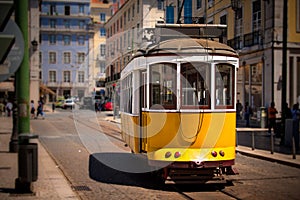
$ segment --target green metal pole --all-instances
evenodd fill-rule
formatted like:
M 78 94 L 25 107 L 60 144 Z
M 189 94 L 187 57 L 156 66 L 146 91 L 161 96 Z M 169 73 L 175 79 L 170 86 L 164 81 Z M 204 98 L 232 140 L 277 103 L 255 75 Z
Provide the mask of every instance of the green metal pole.
M 284 0 L 283 11 L 283 39 L 282 58 L 282 99 L 281 103 L 282 117 L 282 132 L 281 143 L 284 143 L 285 137 L 285 118 L 286 113 L 285 112 L 285 105 L 287 97 L 286 93 L 287 86 L 286 88 L 287 76 L 287 36 L 288 26 L 287 21 L 288 23 L 288 0 Z
M 15 6 L 15 21 L 23 34 L 24 40 L 24 55 L 23 60 L 19 68 L 15 74 L 16 82 L 16 94 L 18 105 L 18 133 L 30 133 L 30 126 L 29 103 L 29 99 L 30 91 L 29 93 L 30 81 L 29 56 L 28 37 L 28 0 L 14 0 Z

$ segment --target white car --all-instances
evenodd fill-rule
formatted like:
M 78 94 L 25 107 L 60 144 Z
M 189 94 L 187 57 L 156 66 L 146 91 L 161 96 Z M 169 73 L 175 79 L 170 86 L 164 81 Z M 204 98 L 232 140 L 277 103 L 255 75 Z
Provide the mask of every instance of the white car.
M 63 107 L 64 109 L 71 108 L 71 109 L 75 108 L 75 103 L 73 99 L 66 99 L 64 102 Z

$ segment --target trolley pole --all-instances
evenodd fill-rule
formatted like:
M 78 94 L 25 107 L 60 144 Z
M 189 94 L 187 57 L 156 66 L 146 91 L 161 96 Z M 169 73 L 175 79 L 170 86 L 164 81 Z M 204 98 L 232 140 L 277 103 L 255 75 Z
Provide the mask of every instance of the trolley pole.
M 18 176 L 15 181 L 15 188 L 17 192 L 22 193 L 32 193 L 32 181 L 36 181 L 37 177 L 37 144 L 29 143 L 29 139 L 38 137 L 30 135 L 29 99 L 30 78 L 29 57 L 28 34 L 28 0 L 14 0 L 15 10 L 15 22 L 19 27 L 23 35 L 24 41 L 24 56 L 22 62 L 20 66 L 15 74 L 15 88 L 17 103 L 18 117 L 17 115 L 18 137 Z

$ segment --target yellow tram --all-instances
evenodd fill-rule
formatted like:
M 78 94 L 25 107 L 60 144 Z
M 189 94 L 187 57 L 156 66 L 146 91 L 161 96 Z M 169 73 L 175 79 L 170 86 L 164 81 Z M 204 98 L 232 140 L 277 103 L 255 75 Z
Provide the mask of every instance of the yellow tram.
M 235 161 L 236 127 L 236 110 L 235 106 L 236 90 L 236 73 L 238 66 L 238 55 L 231 47 L 209 38 L 175 37 L 158 42 L 157 44 L 148 46 L 138 51 L 121 73 L 121 92 L 120 96 L 121 130 L 122 137 L 134 153 L 140 153 L 146 155 L 150 165 L 161 166 L 163 177 L 177 181 L 193 178 L 197 178 L 206 181 L 225 174 L 233 174 L 232 167 Z

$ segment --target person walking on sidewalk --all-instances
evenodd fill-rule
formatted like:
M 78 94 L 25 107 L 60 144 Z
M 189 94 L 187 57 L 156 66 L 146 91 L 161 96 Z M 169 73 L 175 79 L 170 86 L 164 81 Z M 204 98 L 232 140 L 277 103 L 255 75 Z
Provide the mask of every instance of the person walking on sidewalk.
M 35 113 L 35 109 L 34 102 L 35 101 L 31 100 L 30 106 L 31 108 L 31 112 L 30 110 L 31 114 L 31 118 L 34 119 Z
M 5 108 L 6 108 L 7 113 L 7 117 L 10 117 L 11 115 L 12 110 L 13 106 L 13 105 L 9 100 L 6 104 Z
M 268 109 L 268 115 L 269 125 L 268 129 L 269 127 L 268 133 L 271 134 L 271 130 L 273 127 L 273 132 L 276 133 L 277 133 L 276 126 L 276 115 L 278 112 L 275 107 L 275 103 L 273 102 L 271 102 L 271 106 Z
M 299 151 L 299 122 L 300 116 L 299 103 L 297 103 L 293 105 L 292 113 L 293 125 L 293 135 L 295 142 L 296 151 Z
M 39 101 L 37 109 L 36 120 L 40 114 L 42 117 L 42 119 L 44 119 L 43 106 L 42 102 L 40 101 Z

